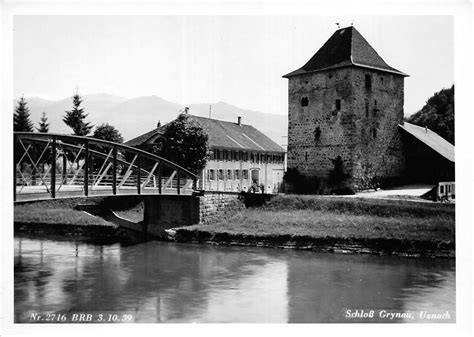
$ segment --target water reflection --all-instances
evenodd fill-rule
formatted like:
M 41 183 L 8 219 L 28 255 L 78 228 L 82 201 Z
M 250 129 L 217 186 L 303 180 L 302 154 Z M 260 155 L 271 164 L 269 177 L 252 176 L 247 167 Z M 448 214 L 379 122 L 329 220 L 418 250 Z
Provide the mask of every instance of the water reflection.
M 28 322 L 29 312 L 51 312 L 64 313 L 76 311 L 133 312 L 137 322 L 340 322 L 385 321 L 377 317 L 370 320 L 356 320 L 345 318 L 345 310 L 380 309 L 399 311 L 449 311 L 455 321 L 455 279 L 454 260 L 425 260 L 384 257 L 330 254 L 318 254 L 310 252 L 236 247 L 218 247 L 151 242 L 125 247 L 118 245 L 98 246 L 85 243 L 23 237 L 16 237 L 15 242 L 15 317 L 17 322 Z

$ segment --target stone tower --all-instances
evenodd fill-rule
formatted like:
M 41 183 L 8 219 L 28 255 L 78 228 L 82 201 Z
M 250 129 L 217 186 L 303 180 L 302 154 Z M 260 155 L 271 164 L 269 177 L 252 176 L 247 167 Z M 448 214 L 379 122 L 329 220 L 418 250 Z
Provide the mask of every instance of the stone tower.
M 338 29 L 304 66 L 284 76 L 289 80 L 289 103 L 288 152 L 287 156 L 288 168 L 296 168 L 305 176 L 327 179 L 334 166 L 334 160 L 340 156 L 347 179 L 347 184 L 356 189 L 366 188 L 374 181 L 395 179 L 403 176 L 404 162 L 398 124 L 403 124 L 404 79 L 407 75 L 389 66 L 377 53 L 354 27 Z

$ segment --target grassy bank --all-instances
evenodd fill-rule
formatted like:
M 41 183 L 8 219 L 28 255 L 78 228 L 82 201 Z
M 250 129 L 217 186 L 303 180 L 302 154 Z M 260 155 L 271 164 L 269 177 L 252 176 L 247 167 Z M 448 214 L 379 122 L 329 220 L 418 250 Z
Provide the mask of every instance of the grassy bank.
M 455 221 L 453 205 L 370 199 L 336 198 L 313 196 L 290 196 L 277 196 L 264 207 L 248 209 L 211 224 L 202 224 L 177 229 L 176 236 L 178 241 L 210 242 L 232 244 L 250 244 L 268 246 L 304 248 L 319 250 L 352 250 L 376 253 L 390 253 L 424 255 L 454 255 Z
M 31 204 L 16 205 L 14 208 L 14 223 L 31 224 L 58 224 L 67 225 L 90 226 L 112 226 L 114 225 L 98 217 L 93 216 L 85 212 L 73 209 L 71 205 L 59 203 L 46 203 L 41 205 Z
M 74 239 L 96 244 L 110 244 L 118 242 L 126 244 L 136 242 L 137 238 L 115 225 L 106 221 L 100 217 L 92 215 L 86 212 L 74 209 L 74 207 L 78 204 L 78 200 L 68 199 L 58 199 L 44 202 L 16 204 L 14 208 L 14 228 L 15 234 L 55 237 L 70 237 Z

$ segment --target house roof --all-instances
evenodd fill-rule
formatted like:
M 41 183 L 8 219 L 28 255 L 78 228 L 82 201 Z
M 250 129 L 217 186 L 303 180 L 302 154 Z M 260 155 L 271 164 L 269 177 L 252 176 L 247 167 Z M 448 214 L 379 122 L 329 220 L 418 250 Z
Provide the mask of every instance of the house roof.
M 306 64 L 302 67 L 290 73 L 282 76 L 286 78 L 297 75 L 313 72 L 349 66 L 354 66 L 368 68 L 386 72 L 394 73 L 403 76 L 408 76 L 408 75 L 396 69 L 389 66 L 378 54 L 355 28 L 354 26 L 338 29 Z
M 141 135 L 130 140 L 124 143 L 124 145 L 130 146 L 132 147 L 141 145 L 146 143 L 155 136 L 164 132 L 163 126 L 161 126 Z
M 455 163 L 455 146 L 450 143 L 440 136 L 435 132 L 426 128 L 405 122 L 402 126 L 400 123 L 398 126 L 409 134 L 413 136 L 419 140 L 450 161 Z
M 192 115 L 188 115 L 194 120 L 197 121 L 208 135 L 209 146 L 212 148 L 224 148 L 240 150 L 244 150 L 262 152 L 272 152 L 283 153 L 286 151 L 283 148 L 253 126 L 245 124 L 237 125 L 239 123 L 224 121 Z M 125 143 L 125 145 L 132 146 L 142 145 L 154 139 L 154 137 L 163 133 L 167 125 L 164 125 L 131 140 Z

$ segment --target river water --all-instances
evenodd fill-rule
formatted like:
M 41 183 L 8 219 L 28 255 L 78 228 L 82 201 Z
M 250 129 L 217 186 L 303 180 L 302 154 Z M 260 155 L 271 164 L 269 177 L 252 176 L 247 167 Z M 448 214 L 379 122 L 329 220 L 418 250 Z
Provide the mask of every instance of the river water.
M 99 314 L 114 319 L 123 317 L 134 322 L 305 322 L 455 322 L 455 261 L 445 259 L 426 259 L 318 253 L 304 251 L 149 242 L 128 246 L 114 245 L 93 245 L 88 243 L 18 235 L 15 239 L 14 301 L 16 322 L 32 322 L 35 315 L 56 314 L 66 316 L 69 321 L 73 313 L 94 314 L 95 323 Z

